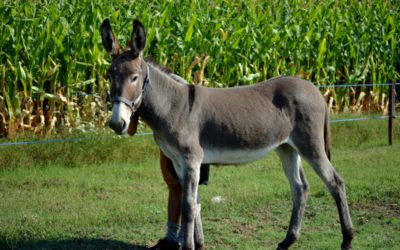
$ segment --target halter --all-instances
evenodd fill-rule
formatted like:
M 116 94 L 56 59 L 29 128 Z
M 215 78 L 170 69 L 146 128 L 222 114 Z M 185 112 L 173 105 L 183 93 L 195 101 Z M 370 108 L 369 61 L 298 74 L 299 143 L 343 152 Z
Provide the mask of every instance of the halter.
M 141 92 L 139 96 L 134 100 L 132 101 L 128 99 L 121 96 L 113 96 L 112 99 L 112 103 L 119 102 L 123 103 L 126 105 L 134 112 L 138 109 L 141 103 L 144 92 L 146 87 L 150 82 L 149 71 L 149 67 L 147 63 L 147 73 L 143 83 Z

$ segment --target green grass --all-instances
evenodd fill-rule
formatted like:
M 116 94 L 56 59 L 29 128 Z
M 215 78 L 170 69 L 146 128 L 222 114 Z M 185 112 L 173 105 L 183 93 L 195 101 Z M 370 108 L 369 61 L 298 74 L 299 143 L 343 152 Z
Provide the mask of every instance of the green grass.
M 130 249 L 151 244 L 165 235 L 167 190 L 158 167 L 158 151 L 150 136 L 130 138 L 116 138 L 105 132 L 90 140 L 73 143 L 19 146 L 0 148 L 0 249 Z M 291 199 L 288 184 L 276 155 L 272 153 L 259 161 L 239 167 L 212 167 L 209 186 L 199 188 L 202 199 L 202 212 L 207 249 L 275 249 L 277 243 L 284 238 L 291 210 Z M 332 125 L 333 135 L 333 164 L 346 181 L 349 202 L 354 223 L 357 232 L 353 249 L 397 249 L 400 244 L 400 188 L 398 181 L 400 174 L 400 146 L 398 121 L 395 125 L 395 144 L 391 147 L 386 145 L 385 121 L 368 121 Z M 334 202 L 323 185 L 309 166 L 304 166 L 311 188 L 300 240 L 292 249 L 338 249 L 341 241 L 340 227 Z M 217 205 L 211 201 L 214 196 L 223 196 L 223 202 Z

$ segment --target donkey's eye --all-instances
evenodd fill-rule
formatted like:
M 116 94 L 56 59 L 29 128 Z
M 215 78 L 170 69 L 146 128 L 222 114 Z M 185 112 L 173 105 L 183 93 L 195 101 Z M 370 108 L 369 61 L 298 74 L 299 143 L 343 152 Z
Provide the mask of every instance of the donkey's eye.
M 136 81 L 138 78 L 138 76 L 136 75 L 132 77 L 131 81 L 132 83 Z

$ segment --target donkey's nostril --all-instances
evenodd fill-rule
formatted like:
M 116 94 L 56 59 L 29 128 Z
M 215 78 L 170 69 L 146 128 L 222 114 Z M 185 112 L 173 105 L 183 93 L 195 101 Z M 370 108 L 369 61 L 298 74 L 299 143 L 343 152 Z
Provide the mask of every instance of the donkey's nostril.
M 125 128 L 126 124 L 125 120 L 122 119 L 121 122 L 121 130 L 122 132 Z

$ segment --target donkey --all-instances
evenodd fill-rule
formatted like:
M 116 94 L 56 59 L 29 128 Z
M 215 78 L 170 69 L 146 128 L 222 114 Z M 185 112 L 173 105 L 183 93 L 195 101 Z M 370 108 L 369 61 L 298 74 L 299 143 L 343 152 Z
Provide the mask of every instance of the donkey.
M 305 177 L 301 162 L 301 158 L 307 161 L 326 185 L 334 199 L 338 209 L 343 239 L 341 249 L 350 249 L 354 232 L 347 201 L 344 182 L 334 169 L 330 160 L 330 137 L 327 108 L 322 95 L 312 83 L 293 77 L 277 77 L 251 86 L 219 89 L 181 84 L 155 64 L 143 59 L 142 54 L 146 44 L 146 35 L 143 25 L 134 19 L 131 40 L 125 50 L 121 50 L 106 18 L 101 27 L 102 41 L 106 50 L 112 57 L 112 62 L 107 74 L 111 80 L 112 116 L 109 126 L 118 134 L 125 134 L 130 126 L 130 119 L 135 113 L 153 130 L 155 141 L 165 155 L 171 159 L 183 189 L 182 210 L 184 236 L 182 249 L 194 249 L 203 247 L 203 237 L 194 237 L 195 225 L 199 218 L 199 210 L 196 205 L 198 191 L 199 171 L 201 163 L 214 164 L 240 164 L 250 162 L 260 158 L 270 151 L 275 149 L 282 163 L 284 172 L 290 183 L 293 202 L 290 224 L 286 236 L 276 249 L 287 249 L 299 238 L 301 223 L 305 208 L 309 186 Z

